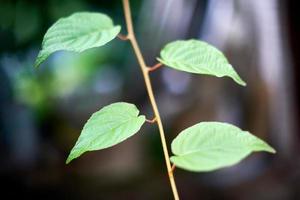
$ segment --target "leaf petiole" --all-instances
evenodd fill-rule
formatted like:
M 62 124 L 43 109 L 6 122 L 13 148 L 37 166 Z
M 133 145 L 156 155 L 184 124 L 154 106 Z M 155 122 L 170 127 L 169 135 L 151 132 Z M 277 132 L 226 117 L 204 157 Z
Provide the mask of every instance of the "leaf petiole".
M 148 119 L 144 120 L 147 122 L 152 124 L 156 122 L 157 122 L 157 120 L 155 116 L 154 118 L 150 120 Z
M 156 70 L 162 66 L 164 65 L 162 63 L 158 63 L 154 65 L 155 66 L 149 67 L 147 68 L 148 72 L 151 72 Z
M 128 35 L 118 34 L 117 37 L 121 40 L 125 41 L 129 40 L 129 36 Z

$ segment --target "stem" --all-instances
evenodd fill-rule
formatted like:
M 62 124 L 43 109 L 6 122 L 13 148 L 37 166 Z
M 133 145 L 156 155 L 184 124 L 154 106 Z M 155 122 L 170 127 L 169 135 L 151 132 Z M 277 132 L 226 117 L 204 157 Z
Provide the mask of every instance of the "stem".
M 166 142 L 164 131 L 162 123 L 156 102 L 154 96 L 152 87 L 151 82 L 149 76 L 149 72 L 137 42 L 134 32 L 132 22 L 129 0 L 123 0 L 123 6 L 124 10 L 127 29 L 128 33 L 127 37 L 129 40 L 133 48 L 139 64 L 142 71 L 148 94 L 153 110 L 158 126 L 161 140 L 165 159 L 166 164 L 168 172 L 168 175 L 170 182 L 173 194 L 175 200 L 179 200 L 179 198 L 174 177 L 169 158 L 169 155 Z

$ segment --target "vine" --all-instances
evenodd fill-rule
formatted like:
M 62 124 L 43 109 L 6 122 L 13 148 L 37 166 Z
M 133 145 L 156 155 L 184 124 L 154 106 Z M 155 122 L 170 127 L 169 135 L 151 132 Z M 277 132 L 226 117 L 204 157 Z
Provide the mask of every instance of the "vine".
M 247 85 L 240 77 L 226 58 L 218 49 L 207 43 L 202 41 L 193 39 L 189 40 L 180 40 L 169 43 L 161 50 L 158 63 L 151 67 L 147 66 L 144 59 L 135 36 L 132 20 L 129 0 L 122 0 L 127 31 L 127 35 L 120 34 L 121 27 L 118 25 L 114 25 L 112 19 L 106 15 L 101 13 L 85 12 L 76 13 L 66 18 L 60 19 L 49 28 L 44 37 L 41 50 L 36 59 L 35 66 L 38 66 L 52 54 L 60 50 L 64 50 L 76 52 L 81 52 L 91 48 L 102 46 L 117 37 L 122 40 L 129 41 L 133 49 L 142 72 L 150 102 L 153 110 L 154 115 L 154 119 L 148 119 L 143 115 L 139 115 L 139 111 L 135 105 L 130 103 L 122 102 L 113 103 L 104 107 L 92 115 L 84 126 L 82 131 L 76 143 L 70 153 L 66 161 L 68 163 L 77 158 L 86 152 L 108 148 L 125 140 L 137 133 L 145 122 L 153 124 L 157 124 L 159 131 L 168 175 L 174 199 L 179 200 L 179 197 L 174 177 L 174 171 L 175 167 L 194 172 L 207 172 L 234 165 L 253 152 L 263 151 L 275 154 L 275 150 L 265 142 L 248 132 L 244 131 L 233 125 L 222 122 L 201 122 L 182 131 L 171 143 L 171 150 L 174 155 L 170 157 L 167 146 L 162 122 L 156 101 L 154 95 L 150 78 L 149 73 L 163 66 L 190 73 L 208 75 L 218 77 L 228 77 L 243 87 Z

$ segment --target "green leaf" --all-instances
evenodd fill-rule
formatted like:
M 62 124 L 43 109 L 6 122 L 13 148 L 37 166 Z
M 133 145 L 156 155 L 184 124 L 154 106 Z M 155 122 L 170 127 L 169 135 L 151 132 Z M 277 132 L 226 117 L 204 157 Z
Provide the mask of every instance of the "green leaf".
M 237 127 L 226 123 L 216 122 L 201 122 L 181 132 L 173 141 L 171 147 L 174 155 L 170 159 L 176 166 L 190 171 L 201 172 L 210 171 L 229 166 L 234 165 L 253 152 L 262 151 L 273 153 L 275 153 L 275 150 L 265 142 L 248 132 L 247 131 L 243 131 Z
M 107 148 L 117 144 L 123 141 L 138 132 L 145 121 L 145 116 L 142 115 L 138 116 L 139 112 L 135 105 L 123 102 L 117 102 L 104 107 L 100 110 L 94 113 L 87 122 L 84 127 L 78 139 L 69 156 L 65 162 L 68 163 L 83 154 L 84 152 L 98 150 Z
M 64 50 L 76 52 L 81 52 L 88 49 L 105 45 L 107 43 L 116 37 L 120 31 L 121 27 L 119 26 L 114 26 L 111 18 L 104 14 L 99 13 L 85 12 L 80 12 L 72 15 L 66 18 L 61 18 L 54 24 L 49 28 L 44 37 L 42 45 L 42 49 L 39 53 L 37 58 L 35 62 L 35 66 L 39 66 L 45 59 L 53 53 L 60 50 Z
M 243 86 L 246 86 L 246 84 L 240 77 L 229 63 L 223 53 L 211 45 L 205 42 L 193 39 L 189 40 L 181 40 L 169 43 L 161 50 L 160 54 L 161 58 L 157 58 L 160 62 L 172 68 L 182 71 L 199 74 L 211 75 L 219 77 L 227 76 L 232 78 L 235 82 Z

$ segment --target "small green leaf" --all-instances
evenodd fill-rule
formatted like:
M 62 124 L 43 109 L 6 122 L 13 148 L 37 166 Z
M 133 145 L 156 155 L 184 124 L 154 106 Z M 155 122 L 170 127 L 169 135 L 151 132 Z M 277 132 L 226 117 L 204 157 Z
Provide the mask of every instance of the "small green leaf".
M 243 131 L 237 127 L 226 123 L 216 122 L 201 122 L 181 132 L 173 141 L 171 147 L 174 155 L 170 159 L 176 166 L 190 171 L 201 172 L 210 171 L 229 166 L 234 165 L 253 152 L 262 151 L 273 153 L 275 153 L 275 150 L 265 142 L 248 132 L 247 131 Z
M 172 68 L 182 71 L 199 74 L 211 75 L 221 77 L 227 76 L 232 78 L 235 82 L 243 86 L 246 86 L 246 84 L 240 77 L 229 63 L 223 53 L 211 45 L 205 42 L 193 39 L 189 40 L 181 40 L 169 43 L 161 50 L 160 54 L 161 58 L 157 58 L 160 62 Z
M 88 49 L 95 47 L 103 46 L 104 45 L 116 37 L 120 31 L 121 27 L 119 26 L 114 26 L 111 18 L 104 14 L 99 13 L 85 12 L 80 12 L 72 15 L 66 18 L 61 18 L 54 24 L 49 28 L 44 37 L 42 45 L 42 49 L 39 53 L 37 58 L 35 62 L 35 66 L 39 66 L 45 59 L 53 53 L 60 50 L 64 50 L 76 52 L 81 52 Z
M 138 116 L 139 112 L 135 105 L 123 102 L 117 102 L 104 107 L 100 110 L 94 113 L 87 122 L 84 127 L 76 143 L 67 159 L 66 163 L 68 163 L 81 155 L 85 152 L 103 149 L 110 147 L 119 143 L 130 137 L 139 131 L 141 127 L 145 121 L 145 116 L 142 115 Z

